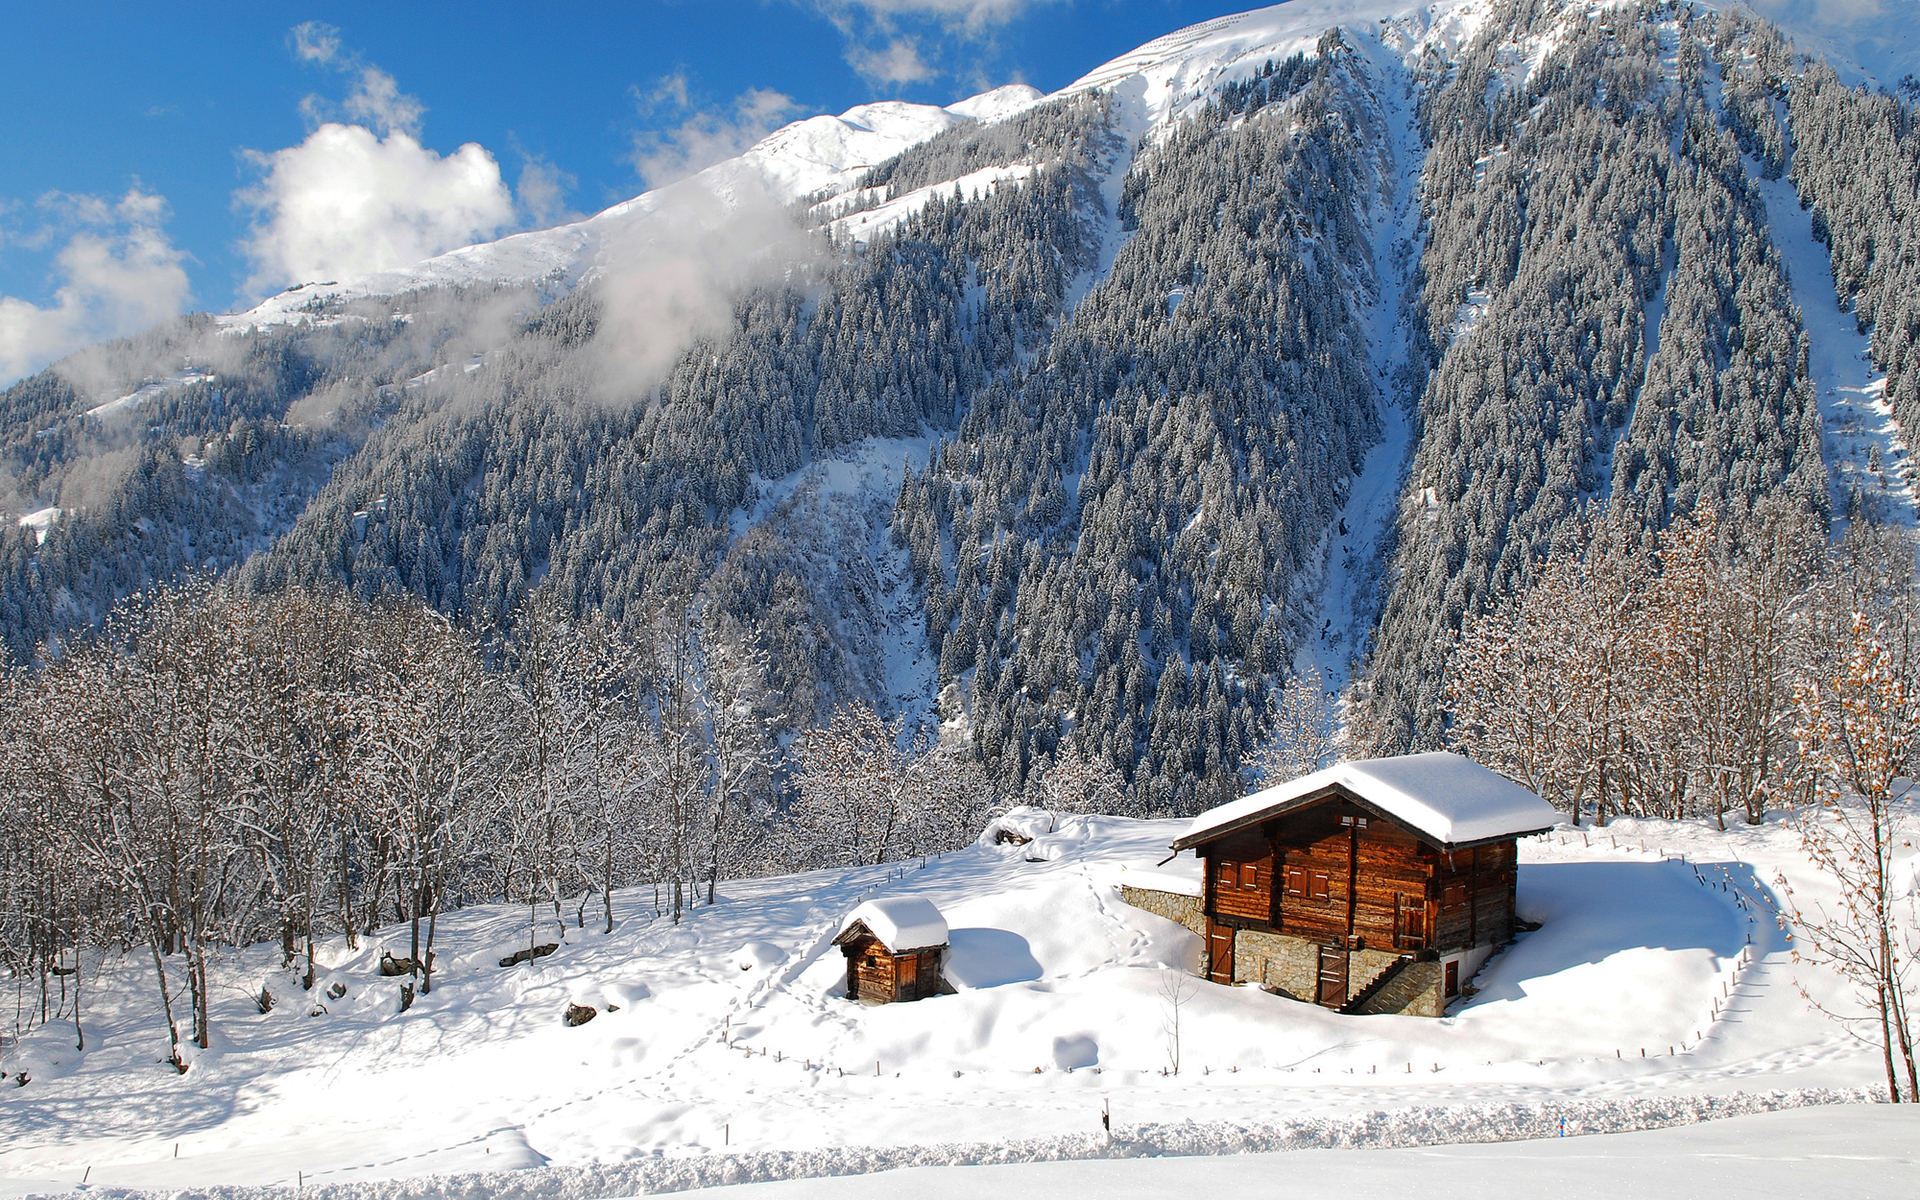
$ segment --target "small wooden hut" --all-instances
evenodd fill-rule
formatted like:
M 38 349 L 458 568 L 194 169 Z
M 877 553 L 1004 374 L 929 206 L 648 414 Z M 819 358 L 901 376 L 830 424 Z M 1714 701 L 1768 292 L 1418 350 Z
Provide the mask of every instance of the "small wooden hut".
M 1352 1013 L 1393 1012 L 1437 1016 L 1485 960 L 1514 936 L 1518 838 L 1553 827 L 1559 814 L 1540 797 L 1466 758 L 1443 752 L 1343 763 L 1202 813 L 1172 849 L 1193 850 L 1203 861 L 1203 918 L 1208 948 L 1207 977 L 1222 983 L 1254 982 L 1293 997 Z
M 948 926 L 939 911 L 930 901 L 915 897 L 890 897 L 863 902 L 848 915 L 833 943 L 841 947 L 847 962 L 847 998 L 868 1004 L 924 999 L 944 990 L 941 968 L 948 941 Z

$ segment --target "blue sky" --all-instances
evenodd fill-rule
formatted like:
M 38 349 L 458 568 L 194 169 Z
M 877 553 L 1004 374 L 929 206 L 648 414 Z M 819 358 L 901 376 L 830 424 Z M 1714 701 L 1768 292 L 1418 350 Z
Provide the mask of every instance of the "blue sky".
M 792 118 L 889 97 L 942 104 L 1016 80 L 1050 91 L 1114 55 L 1182 25 L 1252 6 L 1232 0 L 799 0 L 591 5 L 549 4 L 381 4 L 13 5 L 0 47 L 0 285 L 0 384 L 96 338 L 132 331 L 180 309 L 227 310 L 341 258 L 314 240 L 329 203 L 398 203 L 385 227 L 354 226 L 351 237 L 399 238 L 387 253 L 427 252 L 600 209 L 683 167 L 721 156 Z M 368 194 L 335 194 L 345 174 L 379 179 Z

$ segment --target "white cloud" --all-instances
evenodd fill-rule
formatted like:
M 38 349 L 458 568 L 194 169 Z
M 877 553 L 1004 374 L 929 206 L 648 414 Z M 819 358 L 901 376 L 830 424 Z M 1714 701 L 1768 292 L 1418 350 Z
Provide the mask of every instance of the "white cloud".
M 254 268 L 244 288 L 253 294 L 303 282 L 346 279 L 407 265 L 495 234 L 514 220 L 513 202 L 494 156 L 474 142 L 444 156 L 422 145 L 410 133 L 397 129 L 380 138 L 363 125 L 322 124 L 301 145 L 250 157 L 263 172 L 261 182 L 236 194 L 238 203 L 256 214 L 244 247 Z
M 530 228 L 548 227 L 580 218 L 581 214 L 574 211 L 566 204 L 566 196 L 578 182 L 575 177 L 541 158 L 528 156 L 522 166 L 515 188 L 518 202 Z
M 830 16 L 846 16 L 858 11 L 878 20 L 901 18 L 929 19 L 976 30 L 1007 23 L 1023 14 L 1036 0 L 815 0 L 816 6 Z
M 295 58 L 352 78 L 349 94 L 337 106 L 321 95 L 308 95 L 299 106 L 314 127 L 302 144 L 269 153 L 246 152 L 262 178 L 235 193 L 236 206 L 254 217 L 243 246 L 252 270 L 242 289 L 252 297 L 288 285 L 323 280 L 342 280 L 400 267 L 497 234 L 514 225 L 515 205 L 495 157 L 475 142 L 444 156 L 421 144 L 420 126 L 426 109 L 419 99 L 401 91 L 394 77 L 343 47 L 337 28 L 308 21 L 289 33 Z M 565 189 L 560 172 L 522 174 L 528 210 L 538 215 L 555 210 Z
M 342 50 L 337 28 L 311 21 L 295 27 L 291 33 L 295 58 L 354 77 L 354 86 L 343 103 L 337 107 L 324 96 L 309 93 L 301 102 L 300 109 L 312 127 L 338 119 L 343 112 L 346 119 L 366 124 L 382 135 L 397 131 L 419 138 L 420 122 L 427 108 L 417 97 L 401 92 L 394 77 L 376 66 L 363 63 L 357 54 Z
M 632 162 L 649 187 L 658 187 L 739 154 L 769 134 L 804 113 L 801 107 L 785 94 L 768 89 L 748 89 L 720 111 L 690 112 L 686 78 L 681 73 L 661 79 L 650 93 L 636 96 L 642 114 L 666 112 L 682 117 L 679 125 L 669 129 L 644 131 L 634 136 Z
M 169 213 L 164 199 L 134 186 L 117 202 L 94 196 L 50 194 L 39 202 L 49 221 L 29 236 L 17 239 L 22 245 L 51 244 L 66 235 L 68 239 L 53 261 L 60 283 L 49 306 L 13 297 L 0 296 L 0 384 L 9 383 L 92 342 L 139 331 L 180 312 L 192 298 L 182 252 L 172 245 L 161 227 Z
M 917 42 L 912 38 L 900 36 L 892 39 L 883 47 L 872 49 L 856 45 L 848 48 L 848 61 L 861 76 L 877 83 L 898 84 L 918 82 L 931 77 L 934 73 L 921 58 Z
M 364 122 L 383 133 L 399 131 L 417 138 L 425 107 L 417 98 L 400 92 L 392 76 L 374 67 L 367 67 L 360 70 L 356 86 L 343 104 L 348 115 Z
M 995 29 L 1021 17 L 1031 7 L 1056 0 L 802 0 L 828 19 L 845 38 L 844 60 L 875 87 L 919 82 L 943 74 L 977 75 L 979 71 L 953 71 L 935 65 L 948 58 L 952 47 L 962 44 L 976 49 L 990 45 Z M 910 25 L 918 34 L 903 32 Z
M 291 31 L 295 56 L 302 61 L 328 65 L 339 56 L 341 45 L 337 28 L 318 21 L 308 21 L 294 27 Z

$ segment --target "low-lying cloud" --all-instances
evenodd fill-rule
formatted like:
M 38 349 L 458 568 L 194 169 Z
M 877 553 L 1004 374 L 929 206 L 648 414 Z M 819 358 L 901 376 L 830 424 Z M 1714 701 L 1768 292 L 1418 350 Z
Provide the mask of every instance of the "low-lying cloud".
M 92 342 L 133 333 L 181 312 L 192 298 L 183 252 L 173 245 L 163 229 L 169 211 L 163 197 L 142 191 L 136 183 L 120 200 L 52 192 L 36 203 L 42 222 L 31 232 L 14 240 L 34 248 L 65 242 L 53 261 L 58 284 L 50 304 L 40 305 L 16 297 L 0 296 L 0 386 L 6 385 Z
M 750 176 L 744 176 L 719 195 L 693 181 L 652 196 L 653 210 L 632 219 L 625 234 L 607 247 L 606 264 L 596 284 L 601 309 L 595 345 L 598 392 L 607 403 L 636 403 L 663 380 L 682 355 L 700 340 L 724 344 L 733 329 L 735 303 L 748 288 L 776 283 L 809 258 L 811 245 L 784 205 L 779 204 Z

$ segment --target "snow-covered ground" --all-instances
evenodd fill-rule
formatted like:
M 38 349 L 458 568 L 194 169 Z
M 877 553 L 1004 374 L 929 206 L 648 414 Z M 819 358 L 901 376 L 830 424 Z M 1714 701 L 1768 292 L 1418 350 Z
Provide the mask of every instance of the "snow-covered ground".
M 19 526 L 34 530 L 37 540 L 36 544 L 44 543 L 52 526 L 59 520 L 63 513 L 62 509 L 56 506 L 49 506 L 28 513 L 18 518 L 17 522 Z
M 650 891 L 621 893 L 613 935 L 571 926 L 557 954 L 505 970 L 496 960 L 529 939 L 526 908 L 470 908 L 442 922 L 439 984 L 401 1015 L 397 981 L 377 976 L 381 949 L 405 953 L 405 931 L 323 948 L 320 986 L 309 995 L 279 971 L 272 946 L 231 954 L 217 964 L 213 1043 L 183 1078 L 169 1071 L 154 989 L 137 959 L 88 966 L 88 1050 L 75 1053 L 71 1026 L 49 1026 L 6 1048 L 6 1068 L 33 1081 L 0 1092 L 0 1177 L 6 1190 L 289 1183 L 326 1184 L 549 1165 L 591 1172 L 602 1188 L 692 1161 L 707 1182 L 775 1177 L 767 1163 L 799 1163 L 792 1175 L 983 1157 L 982 1147 L 1035 1147 L 1029 1157 L 1092 1157 L 1103 1106 L 1123 1133 L 1161 1151 L 1196 1153 L 1350 1144 L 1407 1145 L 1537 1136 L 1561 1113 L 1583 1134 L 1865 1094 L 1880 1081 L 1876 1055 L 1808 1007 L 1800 991 L 1843 1005 L 1845 990 L 1822 970 L 1796 965 L 1766 909 L 1769 881 L 1784 869 L 1804 903 L 1822 892 L 1789 829 L 1622 821 L 1606 832 L 1564 830 L 1523 844 L 1522 915 L 1544 924 L 1490 963 L 1449 1018 L 1349 1017 L 1261 993 L 1188 979 L 1180 1011 L 1180 1074 L 1171 1075 L 1168 986 L 1199 961 L 1194 934 L 1118 900 L 1121 869 L 1154 864 L 1185 823 L 1072 817 L 1028 846 L 977 846 L 933 860 L 736 883 L 677 927 L 654 916 Z M 956 994 L 875 1009 L 844 1000 L 842 957 L 829 941 L 859 901 L 893 895 L 932 899 L 950 926 Z M 569 1002 L 602 1010 L 577 1029 L 560 1019 Z M 280 1002 L 262 1016 L 249 996 L 265 983 Z M 725 1175 L 729 1153 L 758 1162 L 753 1173 Z
M 949 196 L 957 193 L 966 200 L 992 194 L 1001 185 L 1022 183 L 1035 169 L 1033 164 L 1016 164 L 977 169 L 952 180 L 915 189 L 871 209 L 840 218 L 832 222 L 831 229 L 836 236 L 865 244 L 884 232 L 890 231 L 923 209 L 936 195 Z
M 215 376 L 187 367 L 163 379 L 147 382 L 132 392 L 88 409 L 84 415 L 98 419 L 104 419 L 110 415 L 124 410 L 137 408 L 149 400 L 175 388 L 198 382 L 214 380 Z
M 1110 1200 L 1174 1196 L 1275 1194 L 1283 1181 L 1286 1196 L 1302 1200 L 1350 1200 L 1355 1196 L 1443 1192 L 1572 1200 L 1616 1200 L 1623 1196 L 1853 1197 L 1862 1200 L 1911 1196 L 1920 1161 L 1920 1109 L 1882 1105 L 1870 1110 L 1829 1107 L 1753 1115 L 1679 1128 L 1574 1138 L 1410 1149 L 1311 1149 L 1285 1153 L 919 1168 L 850 1178 L 821 1178 L 717 1188 L 712 1200 L 862 1200 L 906 1194 L 926 1200 L 1032 1195 Z

